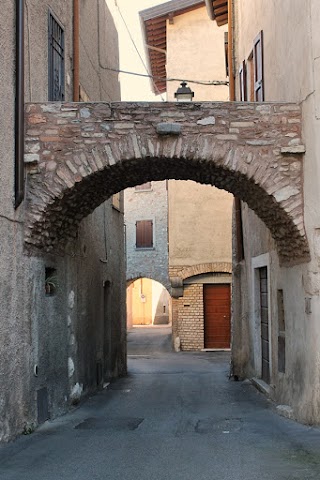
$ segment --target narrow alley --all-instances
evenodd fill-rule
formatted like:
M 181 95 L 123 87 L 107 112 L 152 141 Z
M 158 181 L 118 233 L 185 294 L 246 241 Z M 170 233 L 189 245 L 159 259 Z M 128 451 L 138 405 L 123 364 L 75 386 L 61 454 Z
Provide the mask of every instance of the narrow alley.
M 91 398 L 69 414 L 44 424 L 34 433 L 20 438 L 13 444 L 3 445 L 0 450 L 0 480 L 59 480 L 72 479 L 87 480 L 114 479 L 131 480 L 192 479 L 249 480 L 253 479 L 304 480 L 320 479 L 320 432 L 318 428 L 304 426 L 279 416 L 272 405 L 249 382 L 236 382 L 228 380 L 229 366 L 229 353 L 173 353 L 170 348 L 170 331 L 169 327 L 133 328 L 128 335 L 129 375 L 110 384 L 99 394 Z

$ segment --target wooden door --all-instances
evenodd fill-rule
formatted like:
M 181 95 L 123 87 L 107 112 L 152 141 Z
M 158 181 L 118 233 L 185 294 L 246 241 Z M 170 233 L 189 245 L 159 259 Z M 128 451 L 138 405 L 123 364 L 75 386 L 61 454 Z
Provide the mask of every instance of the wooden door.
M 209 284 L 204 286 L 204 290 L 203 294 L 204 298 L 204 328 L 205 348 L 230 348 L 231 333 L 230 318 L 230 284 Z
M 268 312 L 268 284 L 267 267 L 263 267 L 259 269 L 260 283 L 260 302 L 261 324 L 261 339 L 262 361 L 262 372 L 261 377 L 266 383 L 270 383 L 270 370 L 269 347 L 269 335 Z

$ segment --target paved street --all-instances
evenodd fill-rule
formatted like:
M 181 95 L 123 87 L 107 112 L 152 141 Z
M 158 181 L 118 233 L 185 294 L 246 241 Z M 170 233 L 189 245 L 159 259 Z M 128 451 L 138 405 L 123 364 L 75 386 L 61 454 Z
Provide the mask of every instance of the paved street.
M 0 480 L 68 480 L 72 479 L 87 480 L 117 479 L 126 480 L 160 480 L 164 479 L 185 480 L 207 480 L 211 479 L 228 480 L 275 480 L 313 480 L 320 478 L 320 430 L 300 425 L 278 416 L 269 402 L 248 383 L 228 381 L 229 358 L 227 353 L 174 353 L 170 351 L 169 328 L 160 327 L 156 328 L 136 328 L 129 334 L 128 345 L 130 375 L 113 383 L 103 391 L 66 416 L 46 424 L 31 435 L 22 437 L 16 442 L 0 448 Z

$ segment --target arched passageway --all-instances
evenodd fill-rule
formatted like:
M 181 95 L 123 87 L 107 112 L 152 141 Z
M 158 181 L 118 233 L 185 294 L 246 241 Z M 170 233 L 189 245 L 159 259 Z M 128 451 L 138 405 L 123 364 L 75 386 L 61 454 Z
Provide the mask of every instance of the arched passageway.
M 291 104 L 261 104 L 214 103 L 188 104 L 164 103 L 33 104 L 27 106 L 26 161 L 29 165 L 28 218 L 25 243 L 48 252 L 63 248 L 67 239 L 75 236 L 80 221 L 113 194 L 126 188 L 152 180 L 175 179 L 192 180 L 227 190 L 244 201 L 267 225 L 276 241 L 281 261 L 286 264 L 303 260 L 308 256 L 308 247 L 304 229 L 302 157 L 305 148 L 301 144 L 301 114 L 299 106 Z
M 127 282 L 127 327 L 130 328 L 137 325 L 141 326 L 162 325 L 169 325 L 171 322 L 171 298 L 169 293 L 161 283 L 148 278 L 140 278 L 133 281 Z

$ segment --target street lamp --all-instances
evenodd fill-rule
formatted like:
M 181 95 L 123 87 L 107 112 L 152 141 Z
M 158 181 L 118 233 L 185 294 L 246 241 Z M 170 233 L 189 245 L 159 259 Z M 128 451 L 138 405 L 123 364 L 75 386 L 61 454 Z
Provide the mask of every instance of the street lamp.
M 177 90 L 174 95 L 177 101 L 180 102 L 191 102 L 194 96 L 194 92 L 188 87 L 186 82 L 184 80 L 181 84 L 181 85 Z

